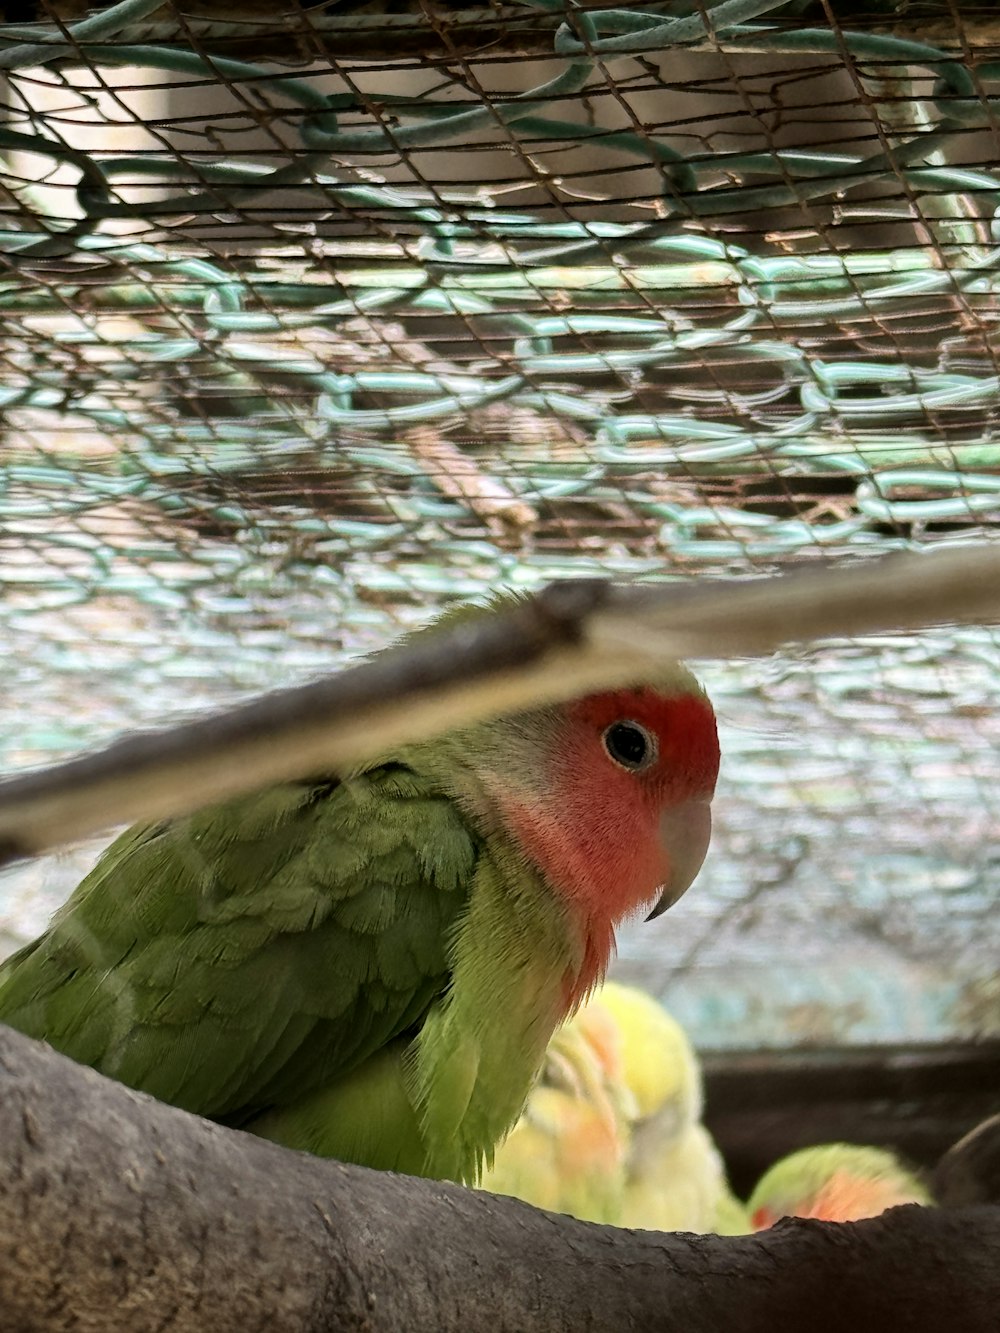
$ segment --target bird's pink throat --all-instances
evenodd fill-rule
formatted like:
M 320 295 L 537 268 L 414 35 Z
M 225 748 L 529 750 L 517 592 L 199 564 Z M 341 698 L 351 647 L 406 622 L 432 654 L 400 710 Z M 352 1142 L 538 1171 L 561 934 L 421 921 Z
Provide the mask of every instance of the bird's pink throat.
M 532 805 L 508 791 L 502 799 L 505 821 L 529 859 L 542 871 L 550 887 L 561 897 L 579 931 L 583 948 L 582 964 L 566 979 L 565 1000 L 567 1013 L 574 1009 L 604 977 L 615 947 L 615 925 L 654 897 L 667 872 L 666 860 L 652 827 L 644 837 L 630 837 L 629 821 L 601 825 L 585 812 L 560 814 Z

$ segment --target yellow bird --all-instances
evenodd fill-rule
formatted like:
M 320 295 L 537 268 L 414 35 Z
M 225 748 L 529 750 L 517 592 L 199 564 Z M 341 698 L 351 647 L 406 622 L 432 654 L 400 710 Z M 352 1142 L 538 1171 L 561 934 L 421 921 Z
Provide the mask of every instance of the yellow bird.
M 543 1071 L 513 1132 L 496 1151 L 494 1165 L 483 1177 L 483 1189 L 519 1197 L 535 1205 L 587 1220 L 643 1229 L 740 1232 L 750 1230 L 744 1211 L 727 1186 L 722 1158 L 701 1122 L 702 1086 L 697 1058 L 683 1029 L 654 999 L 637 989 L 609 982 L 561 1029 L 551 1043 Z
M 496 1150 L 493 1164 L 484 1173 L 481 1187 L 491 1192 L 518 1197 L 538 1207 L 588 1220 L 613 1223 L 618 1221 L 625 1181 L 627 1119 L 620 1098 L 625 1090 L 604 1064 L 605 1051 L 594 1048 L 579 1023 L 570 1022 L 557 1032 L 548 1049 L 541 1076 L 531 1092 L 523 1114 L 503 1144 Z M 588 1023 L 591 1033 L 600 1025 L 596 1020 Z

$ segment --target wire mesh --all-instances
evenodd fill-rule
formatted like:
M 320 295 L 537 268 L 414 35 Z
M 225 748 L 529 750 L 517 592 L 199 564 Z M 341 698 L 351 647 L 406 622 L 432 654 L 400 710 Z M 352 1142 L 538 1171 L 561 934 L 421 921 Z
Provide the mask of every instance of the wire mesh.
M 698 578 L 994 535 L 1000 515 L 997 335 L 1000 234 L 997 110 L 1000 58 L 980 14 L 926 5 L 906 35 L 843 7 L 801 14 L 758 0 L 616 9 L 535 4 L 485 12 L 330 6 L 265 17 L 127 1 L 82 17 L 57 10 L 0 30 L 5 83 L 0 204 L 3 442 L 0 457 L 0 625 L 9 650 L 0 714 L 0 763 L 17 769 L 263 687 L 297 681 L 385 640 L 450 599 L 577 574 Z M 1000 878 L 996 783 L 1000 696 L 996 631 L 982 628 L 846 644 L 758 663 L 703 667 L 722 718 L 725 762 L 715 849 L 699 884 L 661 927 L 626 931 L 618 969 L 662 994 L 703 1045 L 955 1038 L 1000 1029 L 993 898 Z M 11 871 L 2 879 L 2 927 L 12 943 L 39 927 L 94 854 L 92 848 Z

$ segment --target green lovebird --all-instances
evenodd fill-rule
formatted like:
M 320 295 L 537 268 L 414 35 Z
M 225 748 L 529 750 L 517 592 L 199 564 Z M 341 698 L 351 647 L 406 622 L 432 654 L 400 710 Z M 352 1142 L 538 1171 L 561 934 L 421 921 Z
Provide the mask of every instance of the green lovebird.
M 875 1216 L 889 1208 L 909 1203 L 929 1204 L 931 1199 L 928 1191 L 914 1173 L 908 1170 L 892 1152 L 874 1147 L 844 1143 L 829 1143 L 798 1150 L 771 1167 L 757 1184 L 747 1205 L 754 1230 L 766 1229 L 783 1217 L 794 1216 L 844 1222 Z
M 599 982 L 610 959 L 617 924 L 647 907 L 657 914 L 689 888 L 707 851 L 719 753 L 713 708 L 686 667 L 667 663 L 649 681 L 466 726 L 408 745 L 337 776 L 289 782 L 170 820 L 132 827 L 108 848 L 43 934 L 0 967 L 0 1020 L 115 1079 L 193 1112 L 309 1152 L 384 1169 L 473 1183 L 520 1113 L 553 1032 Z

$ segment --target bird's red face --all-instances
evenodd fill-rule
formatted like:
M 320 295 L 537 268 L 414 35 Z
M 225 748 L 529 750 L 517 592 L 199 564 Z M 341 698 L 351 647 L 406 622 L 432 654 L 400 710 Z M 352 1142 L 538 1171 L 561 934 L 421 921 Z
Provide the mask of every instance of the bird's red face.
M 710 803 L 718 777 L 719 749 L 714 714 L 704 696 L 689 694 L 669 697 L 648 688 L 611 692 L 585 698 L 569 706 L 566 750 L 555 776 L 588 864 L 601 881 L 600 901 L 615 922 L 657 899 L 657 912 L 676 901 L 694 881 L 707 851 L 711 828 Z
M 694 880 L 706 853 L 711 829 L 710 803 L 716 784 L 720 758 L 715 718 L 711 706 L 684 671 L 674 691 L 644 687 L 597 693 L 560 708 L 540 756 L 541 772 L 530 803 L 508 792 L 504 811 L 521 844 L 571 906 L 585 918 L 595 941 L 603 935 L 605 957 L 595 964 L 598 974 L 606 965 L 613 941 L 613 927 L 627 916 L 655 903 L 654 916 L 678 899 Z

